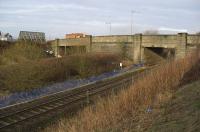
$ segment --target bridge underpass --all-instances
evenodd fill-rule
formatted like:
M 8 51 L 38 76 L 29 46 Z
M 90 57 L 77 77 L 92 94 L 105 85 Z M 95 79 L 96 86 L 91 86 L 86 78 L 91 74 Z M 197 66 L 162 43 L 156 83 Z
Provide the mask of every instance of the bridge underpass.
M 59 52 L 59 54 L 62 56 L 75 54 L 78 53 L 86 53 L 86 46 L 59 46 L 59 50 L 58 48 Z
M 175 56 L 175 50 L 174 48 L 170 48 L 156 47 L 145 47 L 144 50 L 144 60 L 146 64 L 155 64 L 163 62 L 169 59 L 173 59 Z

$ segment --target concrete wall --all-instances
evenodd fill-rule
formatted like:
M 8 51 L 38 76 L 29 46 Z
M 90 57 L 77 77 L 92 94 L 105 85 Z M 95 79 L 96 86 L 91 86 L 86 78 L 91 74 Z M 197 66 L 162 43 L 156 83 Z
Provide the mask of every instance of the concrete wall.
M 92 38 L 92 42 L 91 51 L 94 52 L 106 52 L 115 53 L 119 54 L 124 55 L 129 58 L 132 59 L 133 59 L 133 53 L 134 49 L 133 42 L 134 36 L 128 35 L 114 35 L 110 36 L 93 36 Z
M 187 45 L 200 45 L 200 35 L 187 35 Z
M 176 58 L 179 58 L 184 56 L 187 52 L 188 51 L 192 49 L 198 45 L 200 45 L 200 35 L 189 35 L 186 33 L 178 33 L 180 34 L 172 35 L 144 35 L 140 34 L 130 35 L 122 35 L 102 36 L 96 36 L 83 38 L 69 39 L 62 39 L 56 40 L 52 42 L 52 46 L 54 50 L 56 55 L 60 53 L 56 53 L 57 49 L 57 47 L 62 46 L 86 46 L 87 52 L 106 52 L 117 53 L 121 54 L 126 48 L 126 52 L 127 56 L 136 62 L 140 61 L 144 59 L 144 48 L 147 47 L 156 47 L 167 48 L 171 48 L 175 49 Z
M 59 46 L 88 46 L 89 43 L 90 45 L 90 38 L 89 37 L 87 38 L 73 38 L 65 39 L 61 39 L 57 40 L 59 41 L 58 44 L 59 42 Z
M 178 39 L 177 35 L 142 35 L 142 46 L 145 47 L 162 47 L 171 48 L 175 48 L 177 44 L 177 37 Z
M 59 50 L 59 48 L 63 48 L 64 46 L 64 48 L 68 47 L 79 46 L 85 46 L 86 48 L 86 52 L 90 52 L 91 50 L 91 37 L 86 37 L 84 38 L 78 38 L 62 39 L 57 39 L 51 42 L 51 46 L 54 52 L 55 56 L 59 56 L 60 55 Z
M 121 42 L 131 43 L 132 41 L 132 37 L 134 36 L 128 35 L 113 35 L 111 36 L 93 36 L 92 39 L 92 43 L 123 43 Z

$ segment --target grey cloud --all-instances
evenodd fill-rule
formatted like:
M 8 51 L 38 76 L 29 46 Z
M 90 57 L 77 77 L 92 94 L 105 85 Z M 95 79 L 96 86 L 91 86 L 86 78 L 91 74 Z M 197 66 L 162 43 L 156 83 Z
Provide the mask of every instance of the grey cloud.
M 153 29 L 165 28 L 166 29 L 186 29 L 190 32 L 195 32 L 200 30 L 200 8 L 199 10 L 200 0 L 168 0 L 164 1 L 158 0 L 97 0 L 59 0 L 55 1 L 51 0 L 14 0 L 8 0 L 4 1 L 0 0 L 0 30 L 8 30 L 4 32 L 10 32 L 16 34 L 16 30 L 39 30 L 44 31 L 48 35 L 57 37 L 62 36 L 66 33 L 75 32 L 85 32 L 89 34 L 102 35 L 108 33 L 108 25 L 104 24 L 107 22 L 112 22 L 112 34 L 126 34 L 130 33 L 131 10 L 135 10 L 139 12 L 134 14 L 133 16 L 134 32 L 143 32 L 144 30 Z

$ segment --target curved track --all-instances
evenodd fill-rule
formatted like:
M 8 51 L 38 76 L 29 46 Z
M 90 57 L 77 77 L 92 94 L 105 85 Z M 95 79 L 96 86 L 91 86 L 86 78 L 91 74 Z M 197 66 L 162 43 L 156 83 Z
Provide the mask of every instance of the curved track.
M 24 126 L 28 121 L 30 125 L 32 120 L 35 120 L 40 118 L 43 116 L 49 116 L 48 113 L 54 112 L 54 113 L 58 110 L 63 109 L 66 107 L 71 107 L 71 105 L 75 104 L 80 101 L 89 102 L 90 98 L 96 95 L 99 95 L 109 90 L 117 89 L 126 87 L 130 85 L 134 79 L 140 73 L 146 69 L 142 68 L 136 70 L 113 77 L 97 82 L 93 83 L 73 89 L 60 92 L 46 96 L 44 96 L 34 100 L 18 104 L 13 105 L 3 108 L 0 109 L 0 131 L 11 131 L 17 126 Z

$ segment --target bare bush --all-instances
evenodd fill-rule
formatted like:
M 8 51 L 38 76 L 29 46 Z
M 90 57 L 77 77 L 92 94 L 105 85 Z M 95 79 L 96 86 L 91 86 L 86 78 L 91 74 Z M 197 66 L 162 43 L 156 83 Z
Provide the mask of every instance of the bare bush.
M 114 68 L 118 68 L 116 64 L 120 63 L 118 57 L 112 54 L 78 54 L 76 55 L 72 55 L 67 57 L 59 58 L 54 58 L 35 60 L 33 61 L 27 60 L 20 63 L 10 65 L 0 66 L 0 91 L 7 91 L 12 92 L 28 90 L 46 85 L 57 82 L 64 81 L 68 79 L 79 78 L 85 78 L 94 75 L 96 75 L 113 70 Z M 113 66 L 112 62 L 116 63 Z

